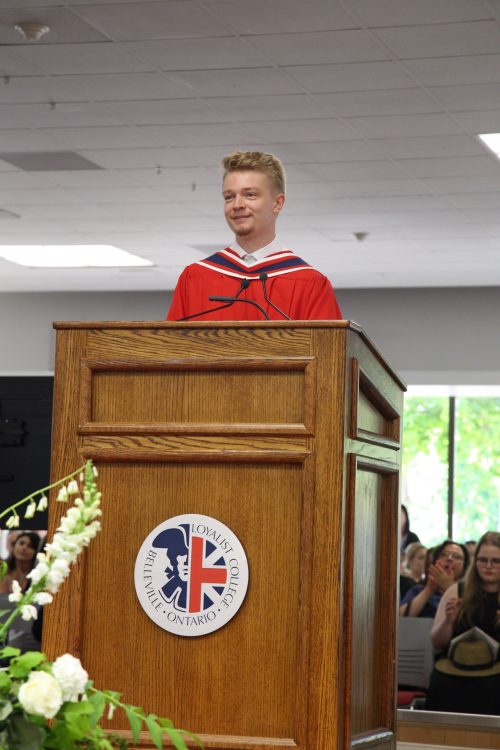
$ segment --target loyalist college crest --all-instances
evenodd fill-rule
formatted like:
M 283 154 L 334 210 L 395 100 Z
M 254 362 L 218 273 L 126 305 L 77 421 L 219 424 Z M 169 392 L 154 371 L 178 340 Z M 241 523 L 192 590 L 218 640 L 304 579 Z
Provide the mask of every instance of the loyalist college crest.
M 135 587 L 138 598 L 147 615 L 159 626 L 175 634 L 187 636 L 203 635 L 214 631 L 226 624 L 236 613 L 244 600 L 248 583 L 248 565 L 243 547 L 233 532 L 218 520 L 207 516 L 195 514 L 185 514 L 168 519 L 153 530 L 142 544 L 136 560 L 135 571 Z

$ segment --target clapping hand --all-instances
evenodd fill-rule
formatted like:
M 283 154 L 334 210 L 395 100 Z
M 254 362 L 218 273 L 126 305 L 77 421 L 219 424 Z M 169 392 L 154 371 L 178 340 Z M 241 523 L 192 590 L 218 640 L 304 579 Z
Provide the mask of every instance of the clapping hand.
M 446 568 L 444 563 L 439 559 L 435 564 L 430 564 L 428 572 L 428 581 L 434 591 L 438 591 L 445 592 L 454 582 L 454 577 L 452 571 Z

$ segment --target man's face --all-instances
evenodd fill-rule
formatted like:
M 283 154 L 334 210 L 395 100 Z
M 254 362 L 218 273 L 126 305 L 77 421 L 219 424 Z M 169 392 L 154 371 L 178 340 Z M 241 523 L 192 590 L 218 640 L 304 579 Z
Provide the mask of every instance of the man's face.
M 276 219 L 284 203 L 285 196 L 277 192 L 266 174 L 256 171 L 235 171 L 227 174 L 223 184 L 224 212 L 227 223 L 237 238 L 262 239 L 264 244 L 271 242 L 275 235 L 275 225 Z

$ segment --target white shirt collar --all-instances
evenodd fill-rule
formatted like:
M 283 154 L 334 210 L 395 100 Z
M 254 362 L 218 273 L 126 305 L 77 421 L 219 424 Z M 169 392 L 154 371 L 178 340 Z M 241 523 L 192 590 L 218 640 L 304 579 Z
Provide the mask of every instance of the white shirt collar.
M 237 241 L 230 245 L 230 249 L 237 253 L 243 261 L 248 265 L 252 265 L 256 262 L 259 262 L 268 255 L 282 251 L 283 247 L 277 236 L 276 236 L 272 242 L 263 247 L 251 252 L 249 252 L 241 247 Z M 256 260 L 249 262 L 245 260 L 245 256 L 250 255 Z

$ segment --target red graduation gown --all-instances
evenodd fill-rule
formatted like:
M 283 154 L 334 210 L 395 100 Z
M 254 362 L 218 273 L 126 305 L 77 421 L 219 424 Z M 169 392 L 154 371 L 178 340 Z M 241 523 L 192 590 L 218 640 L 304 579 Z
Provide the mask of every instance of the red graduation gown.
M 248 267 L 232 249 L 228 248 L 209 257 L 186 267 L 179 278 L 168 314 L 166 319 L 174 321 L 190 316 L 195 320 L 247 320 L 252 321 L 265 319 L 261 311 L 253 305 L 245 302 L 236 302 L 229 306 L 220 308 L 223 303 L 209 301 L 208 297 L 214 295 L 232 297 L 238 296 L 240 300 L 252 300 L 263 307 L 271 320 L 284 320 L 283 316 L 265 301 L 261 274 L 266 274 L 266 291 L 268 299 L 293 320 L 340 320 L 342 316 L 332 286 L 327 278 L 288 249 L 267 256 L 261 261 Z M 250 280 L 247 288 L 243 288 L 246 279 Z

